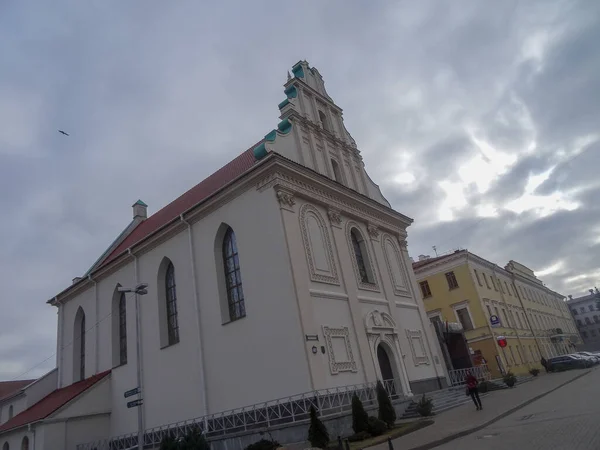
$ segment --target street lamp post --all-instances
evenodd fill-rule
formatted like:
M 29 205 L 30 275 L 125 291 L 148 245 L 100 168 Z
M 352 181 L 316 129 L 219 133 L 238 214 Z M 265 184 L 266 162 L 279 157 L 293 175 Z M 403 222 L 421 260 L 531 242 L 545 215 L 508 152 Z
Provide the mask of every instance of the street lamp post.
M 138 400 L 139 401 L 143 401 L 141 366 L 141 323 L 139 303 L 139 296 L 144 295 L 148 293 L 147 289 L 148 285 L 147 283 L 142 283 L 132 288 L 119 287 L 117 291 L 125 293 L 134 293 L 135 297 L 136 334 L 136 372 L 137 378 Z M 141 404 L 141 402 L 137 405 L 138 411 L 138 449 L 142 450 L 144 445 L 143 439 L 144 431 Z

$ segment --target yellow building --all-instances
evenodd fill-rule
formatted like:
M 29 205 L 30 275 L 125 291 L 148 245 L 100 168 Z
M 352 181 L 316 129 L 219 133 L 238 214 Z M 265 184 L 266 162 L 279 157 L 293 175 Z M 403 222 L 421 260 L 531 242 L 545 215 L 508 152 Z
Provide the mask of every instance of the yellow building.
M 549 289 L 537 278 L 532 270 L 514 261 L 510 261 L 504 269 L 466 250 L 460 250 L 451 254 L 433 258 L 422 255 L 413 265 L 428 316 L 432 322 L 459 322 L 462 326 L 474 365 L 486 362 L 493 378 L 499 377 L 508 371 L 518 374 L 526 374 L 532 367 L 541 368 L 541 359 L 571 352 L 580 339 L 575 324 L 562 295 Z M 507 346 L 502 349 L 498 344 L 498 336 L 506 336 Z

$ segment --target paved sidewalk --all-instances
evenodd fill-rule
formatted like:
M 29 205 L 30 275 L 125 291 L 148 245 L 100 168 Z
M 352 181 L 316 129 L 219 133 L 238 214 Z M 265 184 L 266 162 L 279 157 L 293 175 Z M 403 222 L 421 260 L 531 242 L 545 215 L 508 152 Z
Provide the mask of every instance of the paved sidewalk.
M 510 389 L 506 389 L 492 392 L 482 399 L 483 411 L 476 411 L 472 403 L 466 404 L 433 417 L 435 424 L 394 440 L 393 442 L 395 450 L 424 450 L 434 448 L 444 443 L 478 430 L 543 396 L 548 393 L 589 373 L 594 369 L 574 370 L 560 373 L 542 374 L 531 381 Z M 388 444 L 385 443 L 369 448 L 373 450 L 388 450 Z

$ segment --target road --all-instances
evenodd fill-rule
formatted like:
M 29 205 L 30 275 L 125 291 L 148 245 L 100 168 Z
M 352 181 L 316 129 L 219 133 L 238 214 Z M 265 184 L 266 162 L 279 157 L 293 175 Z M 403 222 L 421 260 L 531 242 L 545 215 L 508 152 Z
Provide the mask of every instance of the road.
M 473 434 L 436 447 L 436 450 L 460 450 L 464 449 L 475 450 L 517 450 L 521 449 L 534 450 L 596 450 L 600 448 L 600 428 L 597 423 L 600 412 L 600 367 L 591 373 L 555 391 L 491 425 Z M 484 408 L 494 408 L 489 403 L 487 406 L 484 399 Z

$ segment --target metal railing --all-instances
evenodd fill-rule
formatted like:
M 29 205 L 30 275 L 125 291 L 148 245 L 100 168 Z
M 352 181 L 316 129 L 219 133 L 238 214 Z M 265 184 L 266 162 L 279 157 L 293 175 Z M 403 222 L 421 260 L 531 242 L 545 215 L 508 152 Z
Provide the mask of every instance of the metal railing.
M 484 380 L 488 381 L 491 380 L 491 374 L 488 369 L 487 365 L 480 365 L 469 368 L 449 370 L 449 375 L 450 381 L 452 386 L 457 386 L 462 385 L 466 383 L 465 379 L 467 374 L 467 372 L 471 372 L 472 375 L 479 380 Z
M 376 382 L 372 382 L 327 389 L 318 390 L 244 407 L 161 426 L 146 430 L 144 434 L 144 446 L 157 446 L 167 436 L 181 437 L 194 429 L 201 431 L 207 438 L 220 437 L 253 430 L 260 431 L 274 426 L 304 421 L 308 420 L 311 406 L 315 407 L 320 417 L 328 417 L 351 410 L 352 397 L 355 393 L 360 399 L 365 407 L 377 404 Z M 101 440 L 77 445 L 77 450 L 126 450 L 137 447 L 138 441 L 137 433 L 132 433 L 109 439 Z M 387 380 L 382 383 L 392 400 L 404 399 L 400 389 L 400 380 Z

